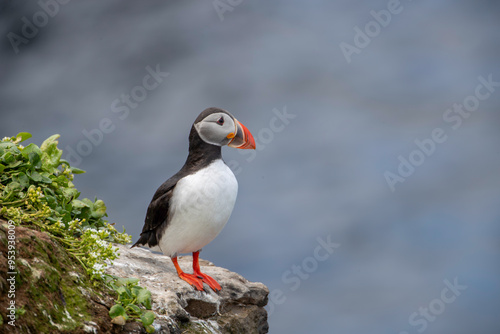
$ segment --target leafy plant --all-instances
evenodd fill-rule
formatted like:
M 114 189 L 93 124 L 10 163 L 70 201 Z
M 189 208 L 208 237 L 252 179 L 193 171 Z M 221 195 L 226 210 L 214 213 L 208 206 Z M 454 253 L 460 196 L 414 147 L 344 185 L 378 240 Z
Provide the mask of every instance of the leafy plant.
M 154 312 L 146 311 L 151 309 L 151 292 L 148 290 L 137 285 L 140 279 L 135 278 L 119 278 L 112 276 L 108 276 L 108 285 L 112 287 L 118 294 L 118 298 L 115 305 L 111 307 L 109 313 L 113 323 L 123 325 L 129 319 L 133 319 L 142 323 L 148 333 L 154 333 L 155 329 L 152 325 L 155 318 Z
M 20 315 L 21 316 L 24 315 L 26 313 L 26 309 L 25 311 L 24 306 L 20 307 L 22 308 L 16 308 L 15 311 L 15 318 L 18 319 Z
M 57 148 L 59 135 L 52 135 L 39 147 L 33 143 L 25 147 L 19 143 L 31 137 L 29 133 L 23 132 L 14 137 L 4 137 L 0 143 L 0 215 L 13 221 L 18 225 L 27 225 L 36 226 L 43 231 L 50 233 L 54 238 L 66 246 L 67 250 L 77 259 L 93 279 L 101 277 L 107 262 L 116 258 L 118 249 L 109 242 L 126 243 L 130 241 L 130 236 L 119 232 L 103 218 L 107 216 L 105 203 L 101 200 L 78 199 L 80 194 L 72 183 L 75 174 L 83 173 L 84 171 L 70 166 L 68 162 L 62 159 L 62 150 Z
M 93 280 L 98 281 L 103 279 L 105 266 L 118 257 L 118 248 L 113 246 L 112 242 L 125 244 L 131 241 L 130 235 L 118 231 L 103 218 L 107 216 L 104 202 L 98 199 L 90 200 L 86 198 L 78 199 L 80 194 L 72 182 L 75 175 L 85 172 L 72 166 L 62 158 L 62 150 L 57 148 L 59 135 L 54 135 L 45 140 L 40 147 L 32 143 L 25 147 L 19 143 L 32 137 L 30 133 L 22 132 L 14 137 L 5 137 L 0 142 L 0 215 L 16 224 L 39 229 L 48 233 L 66 248 L 82 266 Z M 111 308 L 110 315 L 115 323 L 125 322 L 128 318 L 142 322 L 148 332 L 153 332 L 154 313 L 143 309 L 151 309 L 151 293 L 146 289 L 139 287 L 137 279 L 112 278 L 108 276 L 107 284 L 118 293 L 117 304 Z

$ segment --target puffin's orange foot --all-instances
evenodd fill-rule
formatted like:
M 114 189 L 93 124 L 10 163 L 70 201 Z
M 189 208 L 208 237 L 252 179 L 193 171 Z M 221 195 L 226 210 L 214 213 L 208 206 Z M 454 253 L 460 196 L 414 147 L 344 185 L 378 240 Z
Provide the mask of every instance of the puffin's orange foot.
M 203 291 L 203 283 L 202 279 L 198 278 L 197 275 L 192 274 L 188 274 L 183 272 L 181 273 L 179 273 L 179 277 L 188 283 L 193 286 L 199 291 Z
M 221 287 L 216 280 L 206 274 L 200 272 L 196 272 L 195 275 L 201 278 L 202 281 L 208 285 L 216 292 L 220 291 L 221 289 Z

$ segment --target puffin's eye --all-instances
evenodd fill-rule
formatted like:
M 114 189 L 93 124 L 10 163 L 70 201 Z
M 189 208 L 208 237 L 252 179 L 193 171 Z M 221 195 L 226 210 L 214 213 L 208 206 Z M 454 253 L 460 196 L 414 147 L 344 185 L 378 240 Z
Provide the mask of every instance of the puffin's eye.
M 216 123 L 222 126 L 224 123 L 224 118 L 221 116 L 217 121 Z

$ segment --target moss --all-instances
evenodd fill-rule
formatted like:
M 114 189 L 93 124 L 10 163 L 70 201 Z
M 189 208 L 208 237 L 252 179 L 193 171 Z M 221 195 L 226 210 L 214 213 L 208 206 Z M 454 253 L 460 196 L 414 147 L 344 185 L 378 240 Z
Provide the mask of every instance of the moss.
M 26 310 L 25 314 L 19 314 L 14 332 L 55 333 L 53 332 L 83 333 L 86 320 L 99 323 L 100 328 L 107 327 L 107 333 L 112 327 L 107 312 L 106 307 L 93 301 L 91 295 L 98 295 L 101 299 L 109 294 L 102 284 L 93 284 L 83 269 L 76 265 L 73 258 L 57 243 L 51 240 L 47 234 L 25 228 L 17 227 L 16 232 L 17 242 L 16 269 L 18 273 L 16 277 L 16 308 L 22 308 Z M 6 315 L 5 310 L 9 300 L 4 292 L 0 292 L 0 316 L 3 320 Z M 0 239 L 4 239 L 6 235 L 6 229 L 0 225 Z M 6 247 L 0 243 L 0 254 L 5 254 Z M 5 327 L 10 325 L 0 323 L 0 332 L 4 332 Z M 83 295 L 82 288 L 90 292 Z M 7 266 L 1 260 L 0 267 Z
M 46 319 L 45 324 L 46 330 L 54 330 L 54 326 L 57 330 L 71 331 L 83 325 L 83 321 L 91 318 L 88 312 L 88 302 L 84 296 L 82 296 L 72 277 L 68 277 L 66 267 L 68 262 L 65 256 L 59 257 L 60 261 L 56 261 L 56 254 L 61 252 L 55 249 L 53 245 L 47 244 L 46 248 L 42 241 L 36 240 L 36 246 L 41 252 L 36 254 L 43 254 L 42 258 L 33 264 L 34 271 L 39 277 L 31 277 L 30 286 L 27 293 L 32 297 L 36 305 L 40 305 L 38 308 Z
M 4 237 L 5 235 L 6 234 L 2 234 L 2 238 L 0 240 L 3 246 L 6 247 L 8 246 L 8 242 L 7 238 Z M 4 226 L 1 227 L 5 228 Z

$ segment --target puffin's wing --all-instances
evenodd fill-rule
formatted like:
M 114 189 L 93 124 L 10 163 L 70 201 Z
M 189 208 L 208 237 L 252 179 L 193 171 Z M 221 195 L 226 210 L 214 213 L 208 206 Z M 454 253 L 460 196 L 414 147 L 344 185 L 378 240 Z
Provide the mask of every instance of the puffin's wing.
M 158 188 L 153 197 L 153 198 L 148 207 L 144 226 L 139 239 L 132 247 L 140 245 L 145 245 L 152 247 L 158 245 L 158 232 L 164 230 L 168 224 L 170 198 L 172 197 L 173 190 L 179 179 L 174 176 L 165 182 Z

